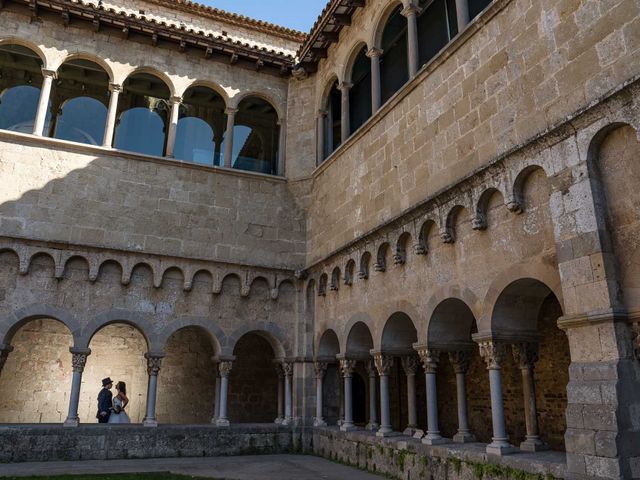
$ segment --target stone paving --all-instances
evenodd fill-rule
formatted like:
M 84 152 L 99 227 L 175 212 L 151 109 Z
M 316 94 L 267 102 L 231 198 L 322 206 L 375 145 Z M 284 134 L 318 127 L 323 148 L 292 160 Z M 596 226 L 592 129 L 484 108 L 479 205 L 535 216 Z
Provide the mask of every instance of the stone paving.
M 259 456 L 154 459 L 63 462 L 37 462 L 0 465 L 0 477 L 17 476 L 40 476 L 74 474 L 129 473 L 171 472 L 172 473 L 228 480 L 342 480 L 346 478 L 353 480 L 380 480 L 380 476 L 364 472 L 317 457 L 301 455 L 264 455 Z

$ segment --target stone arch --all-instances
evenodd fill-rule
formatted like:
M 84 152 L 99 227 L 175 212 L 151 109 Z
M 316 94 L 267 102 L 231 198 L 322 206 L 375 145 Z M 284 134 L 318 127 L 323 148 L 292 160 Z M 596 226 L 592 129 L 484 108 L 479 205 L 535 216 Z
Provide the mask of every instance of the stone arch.
M 185 279 L 187 285 L 189 290 L 193 290 L 196 284 L 200 282 L 204 284 L 206 282 L 204 279 L 208 279 L 208 285 L 207 292 L 211 293 L 213 289 L 214 277 L 211 271 L 205 268 L 199 268 L 192 273 L 189 278 Z
M 331 277 L 330 290 L 335 291 L 339 290 L 340 284 L 341 273 L 340 268 L 337 266 L 333 269 Z
M 318 296 L 325 296 L 326 294 L 328 283 L 328 276 L 325 272 L 320 275 L 318 286 Z
M 386 301 L 381 307 L 380 310 L 376 312 L 376 317 L 387 319 L 384 324 L 386 325 L 389 319 L 397 313 L 400 312 L 407 316 L 411 319 L 412 323 L 418 334 L 418 338 L 416 342 L 421 340 L 421 332 L 423 332 L 426 326 L 426 323 L 423 312 L 413 304 L 405 300 Z M 378 350 L 382 350 L 382 338 L 384 334 L 384 326 L 383 329 L 383 333 L 374 337 L 374 349 Z
M 160 283 L 159 287 L 166 288 L 167 282 L 170 278 L 172 274 L 179 275 L 180 277 L 180 286 L 183 290 L 184 286 L 185 276 L 185 272 L 180 267 L 176 266 L 170 266 L 165 268 L 160 278 Z
M 134 75 L 141 74 L 148 74 L 156 77 L 162 81 L 167 87 L 170 93 L 170 97 L 176 95 L 176 88 L 174 83 L 170 77 L 165 73 L 159 70 L 154 67 L 146 66 L 139 66 L 134 69 L 129 71 L 128 71 L 118 83 L 123 84 L 126 80 Z
M 178 91 L 177 95 L 181 97 L 190 89 L 196 87 L 203 87 L 208 88 L 214 91 L 220 95 L 224 101 L 225 107 L 229 107 L 230 103 L 230 98 L 227 92 L 217 83 L 210 80 L 195 80 L 189 84 L 185 85 L 182 89 Z
M 115 265 L 120 271 L 120 282 L 121 284 L 124 277 L 125 271 L 123 265 L 118 261 L 114 259 L 104 259 L 99 265 L 97 271 L 97 275 L 96 280 L 100 280 L 104 272 L 104 268 L 110 265 Z
M 416 253 L 424 255 L 428 253 L 429 249 L 429 236 L 433 228 L 437 228 L 437 222 L 432 218 L 428 218 L 420 224 L 419 229 L 417 234 Z
M 371 45 L 376 48 L 381 48 L 382 38 L 384 30 L 389 19 L 394 11 L 399 7 L 404 8 L 403 2 L 399 0 L 393 0 L 386 5 L 378 14 L 372 24 L 371 37 L 366 44 Z
M 52 67 L 53 61 L 48 58 L 46 54 L 36 43 L 17 37 L 10 36 L 0 39 L 0 45 L 9 45 L 13 44 L 22 46 L 30 50 L 37 55 L 40 59 L 42 63 L 44 69 L 53 69 Z
M 352 72 L 354 64 L 359 55 L 363 48 L 369 48 L 368 43 L 364 39 L 360 39 L 355 42 L 353 47 L 350 49 L 343 66 L 343 70 L 338 77 L 343 79 L 344 83 L 350 83 L 352 79 Z
M 248 333 L 252 333 L 262 337 L 270 344 L 276 358 L 285 358 L 290 356 L 291 350 L 290 344 L 284 332 L 274 323 L 269 323 L 259 322 L 254 325 L 244 325 L 236 329 L 232 334 L 225 338 L 224 344 L 222 346 L 222 355 L 231 356 L 239 340 Z
M 370 352 L 374 347 L 373 336 L 368 325 L 364 320 L 369 320 L 369 316 L 358 314 L 350 321 L 345 332 L 345 337 L 343 342 L 339 342 L 344 346 L 344 354 L 350 358 L 369 358 Z
M 539 165 L 529 165 L 520 171 L 517 175 L 513 183 L 511 193 L 506 197 L 508 210 L 518 213 L 523 211 L 526 207 L 526 198 L 524 198 L 524 190 L 526 182 L 531 175 L 536 171 L 543 171 L 548 179 L 548 174 L 544 167 Z
M 374 266 L 374 270 L 378 272 L 385 272 L 387 268 L 387 258 L 390 248 L 389 242 L 384 241 L 378 248 L 376 258 L 376 262 Z
M 475 319 L 478 319 L 482 310 L 482 305 L 473 291 L 468 288 L 455 285 L 447 285 L 440 288 L 433 293 L 425 306 L 426 318 L 429 319 L 433 318 L 434 312 L 439 305 L 446 300 L 453 298 L 462 301 L 471 311 Z M 427 320 L 427 331 L 429 327 L 428 322 L 431 320 Z
M 510 285 L 519 280 L 524 279 L 542 284 L 553 293 L 563 309 L 563 300 L 560 276 L 558 270 L 553 266 L 541 264 L 529 265 L 523 264 L 512 266 L 499 274 L 493 281 L 489 287 L 482 303 L 484 309 L 481 316 L 475 316 L 478 320 L 478 329 L 480 333 L 493 333 L 493 323 L 492 319 L 495 306 L 500 296 L 506 289 Z
M 42 258 L 46 258 L 51 261 L 53 266 L 53 270 L 52 274 L 55 274 L 55 271 L 60 268 L 58 260 L 50 253 L 46 251 L 34 251 L 29 255 L 27 265 L 27 271 L 29 273 L 34 261 L 38 257 Z
M 64 263 L 60 265 L 60 269 L 59 270 L 61 274 L 60 276 L 62 277 L 66 276 L 69 272 L 68 271 L 70 264 L 75 261 L 79 261 L 83 262 L 86 267 L 87 273 L 89 272 L 91 265 L 89 259 L 82 255 L 78 254 L 74 254 L 69 256 L 63 260 Z
M 371 255 L 367 250 L 361 255 L 360 260 L 359 271 L 358 275 L 360 279 L 369 279 L 370 269 Z
M 480 194 L 476 203 L 474 206 L 475 210 L 475 218 L 478 219 L 478 223 L 474 225 L 474 229 L 485 229 L 489 227 L 488 222 L 488 216 L 489 202 L 494 195 L 499 194 L 502 198 L 504 203 L 504 192 L 497 187 L 488 187 Z
M 418 335 L 416 326 L 410 316 L 403 312 L 399 311 L 390 315 L 385 323 L 380 340 L 380 348 L 384 353 L 396 355 L 410 355 L 414 354 L 413 346 L 418 340 Z
M 312 277 L 307 284 L 306 291 L 306 305 L 305 305 L 307 312 L 313 312 L 315 305 L 315 299 L 316 281 Z
M 468 208 L 464 205 L 460 204 L 456 204 L 450 208 L 444 221 L 444 231 L 442 232 L 445 243 L 451 243 L 455 242 L 456 238 L 456 223 L 460 217 Z
M 451 297 L 440 301 L 431 314 L 428 324 L 426 342 L 429 348 L 448 350 L 472 349 L 476 346 L 472 341 L 471 335 L 477 331 L 476 318 L 470 306 L 464 301 L 459 298 Z
M 332 329 L 328 329 L 323 332 L 318 341 L 315 351 L 316 353 L 315 358 L 319 361 L 327 361 L 334 362 L 336 361 L 336 357 L 340 352 L 340 343 L 336 332 Z
M 252 90 L 250 91 L 243 92 L 235 96 L 230 99 L 230 108 L 238 108 L 243 100 L 247 99 L 251 97 L 255 97 L 260 99 L 266 102 L 276 111 L 278 118 L 279 122 L 283 122 L 286 118 L 286 115 L 283 107 L 274 97 L 269 94 L 262 92 L 254 91 Z
M 23 326 L 33 320 L 44 319 L 53 319 L 65 325 L 73 337 L 74 343 L 74 347 L 78 347 L 81 343 L 80 338 L 81 324 L 77 318 L 70 312 L 64 309 L 54 306 L 46 304 L 34 304 L 15 311 L 0 321 L 0 344 L 10 345 L 12 339 L 16 332 Z
M 260 288 L 260 287 L 264 287 L 266 297 L 270 297 L 270 293 L 271 289 L 270 287 L 270 283 L 266 277 L 259 275 L 251 279 L 250 290 L 250 296 L 256 296 L 257 294 L 256 290 Z
M 401 233 L 396 243 L 394 255 L 394 264 L 404 264 L 407 259 L 407 249 L 412 239 L 411 234 L 405 231 L 406 232 Z
M 347 262 L 345 267 L 344 274 L 344 284 L 349 286 L 352 285 L 354 277 L 356 265 L 355 260 L 354 260 L 350 258 Z
M 79 341 L 79 347 L 84 349 L 88 348 L 93 338 L 101 329 L 112 324 L 125 324 L 133 327 L 140 332 L 145 339 L 148 351 L 155 352 L 161 352 L 163 344 L 158 341 L 158 337 L 156 333 L 152 315 L 144 313 L 125 310 L 123 309 L 111 309 L 95 316 L 81 331 Z
M 325 109 L 327 104 L 328 98 L 335 82 L 338 82 L 338 86 L 340 84 L 340 80 L 338 74 L 332 71 L 331 71 L 327 77 L 322 81 L 321 85 L 323 85 L 322 90 L 320 90 L 320 95 L 318 95 L 316 102 L 317 107 L 316 110 L 321 111 Z
M 115 75 L 112 66 L 104 59 L 96 55 L 86 52 L 76 52 L 68 55 L 63 59 L 55 66 L 55 70 L 57 70 L 63 65 L 68 62 L 75 60 L 86 60 L 94 63 L 98 65 L 103 68 L 105 72 L 109 77 L 110 82 L 114 83 L 115 79 Z
M 161 351 L 165 350 L 166 343 L 173 334 L 182 329 L 194 327 L 198 328 L 207 335 L 212 345 L 217 356 L 222 350 L 221 346 L 224 342 L 225 336 L 221 327 L 210 318 L 193 316 L 183 316 L 168 324 L 161 330 L 157 333 L 157 344 L 162 346 Z

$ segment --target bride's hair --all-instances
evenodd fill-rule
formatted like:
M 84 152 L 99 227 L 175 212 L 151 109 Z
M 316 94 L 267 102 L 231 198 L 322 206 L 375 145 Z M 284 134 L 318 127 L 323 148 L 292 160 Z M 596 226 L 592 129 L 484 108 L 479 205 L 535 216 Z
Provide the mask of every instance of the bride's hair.
M 126 395 L 126 383 L 122 381 L 121 381 L 119 382 L 118 383 L 116 387 L 123 395 Z

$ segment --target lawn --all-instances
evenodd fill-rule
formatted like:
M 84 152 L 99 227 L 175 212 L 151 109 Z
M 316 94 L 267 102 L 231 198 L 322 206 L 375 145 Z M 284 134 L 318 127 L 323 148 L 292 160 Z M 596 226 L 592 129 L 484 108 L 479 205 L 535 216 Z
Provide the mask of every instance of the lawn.
M 195 477 L 162 472 L 164 473 L 130 473 L 106 474 L 88 475 L 90 474 L 70 475 L 44 476 L 16 477 L 0 477 L 3 480 L 192 480 L 196 479 L 201 480 L 205 479 L 202 477 Z M 205 480 L 225 480 L 223 479 L 213 479 L 209 478 Z

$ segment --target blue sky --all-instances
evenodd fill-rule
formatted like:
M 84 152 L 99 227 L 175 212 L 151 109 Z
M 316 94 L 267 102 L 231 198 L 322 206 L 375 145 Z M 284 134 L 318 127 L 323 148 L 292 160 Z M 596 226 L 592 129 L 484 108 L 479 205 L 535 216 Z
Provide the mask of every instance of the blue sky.
M 228 11 L 245 15 L 254 18 L 303 31 L 308 32 L 326 4 L 328 0 L 197 0 L 198 2 Z

